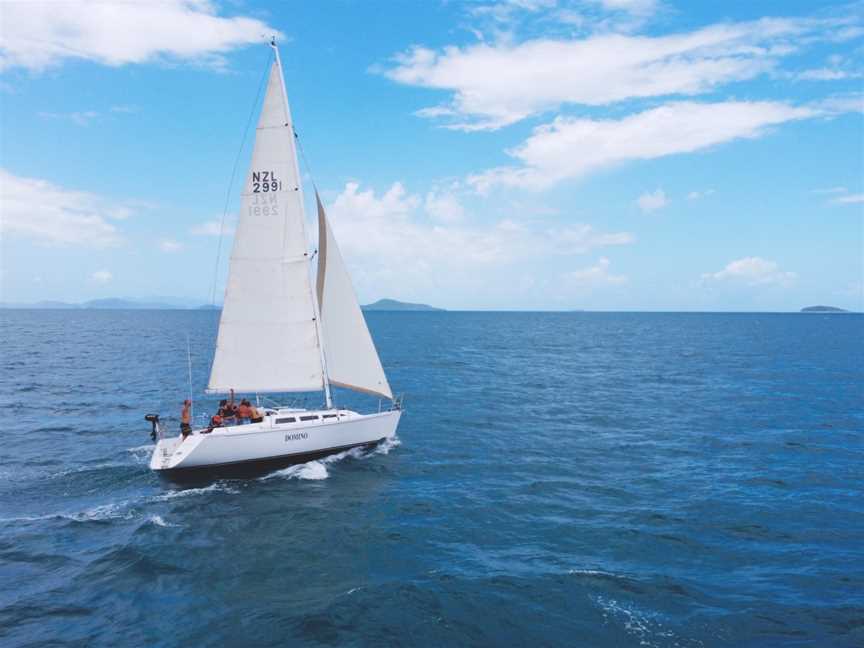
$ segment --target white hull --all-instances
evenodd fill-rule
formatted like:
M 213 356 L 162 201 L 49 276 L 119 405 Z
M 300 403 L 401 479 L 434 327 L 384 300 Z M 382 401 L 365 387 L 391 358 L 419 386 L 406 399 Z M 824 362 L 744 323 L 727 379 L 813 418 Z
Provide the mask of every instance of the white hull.
M 181 436 L 159 439 L 150 461 L 150 469 L 163 472 L 185 472 L 190 469 L 201 469 L 258 462 L 298 461 L 357 446 L 372 444 L 394 435 L 402 412 L 395 410 L 366 415 L 346 410 L 315 411 L 288 409 L 275 412 L 265 417 L 263 422 L 216 428 L 209 433 L 205 430 L 196 430 L 184 440 Z M 313 419 L 304 421 L 300 418 Z

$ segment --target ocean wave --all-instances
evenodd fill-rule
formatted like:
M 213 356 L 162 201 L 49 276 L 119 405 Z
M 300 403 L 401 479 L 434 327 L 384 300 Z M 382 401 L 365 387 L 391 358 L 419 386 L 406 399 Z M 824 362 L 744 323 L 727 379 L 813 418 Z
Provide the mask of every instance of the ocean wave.
M 103 521 L 113 519 L 131 519 L 135 517 L 134 511 L 125 509 L 130 503 L 126 501 L 110 503 L 93 507 L 79 512 L 63 512 L 38 515 L 28 515 L 5 518 L 0 518 L 0 523 L 33 522 L 47 520 L 65 520 L 77 522 Z
M 97 473 L 101 471 L 112 470 L 128 470 L 129 466 L 123 463 L 104 462 L 102 463 L 95 463 L 88 465 L 79 465 L 55 472 L 45 474 L 43 479 L 48 480 L 60 479 L 71 476 L 82 475 L 86 473 Z
M 128 448 L 127 447 L 126 452 L 132 455 L 136 463 L 143 464 L 149 463 L 149 460 L 155 448 L 155 444 L 146 444 L 144 445 Z
M 668 645 L 671 640 L 674 645 L 678 645 L 675 634 L 661 623 L 659 613 L 640 610 L 632 604 L 600 596 L 596 596 L 591 598 L 601 608 L 603 615 L 607 622 L 614 622 L 622 624 L 625 631 L 639 641 L 639 645 L 646 646 L 653 646 Z
M 398 436 L 394 434 L 393 436 L 386 438 L 372 449 L 364 454 L 369 456 L 376 455 L 387 455 L 391 451 L 401 445 L 401 441 Z
M 223 482 L 216 482 L 206 487 L 191 488 L 172 490 L 162 494 L 151 497 L 149 501 L 167 501 L 178 498 L 198 495 L 216 492 L 221 492 L 231 494 L 238 494 L 240 491 L 227 485 Z
M 587 569 L 578 569 L 574 568 L 567 571 L 568 575 L 585 576 L 604 578 L 610 578 L 623 579 L 628 577 L 623 575 L 601 570 Z
M 129 502 L 124 501 L 116 503 L 111 503 L 94 507 L 86 510 L 80 513 L 75 513 L 67 518 L 77 522 L 100 521 L 115 519 L 131 519 L 135 517 L 134 511 L 128 510 L 124 510 L 129 504 Z
M 324 463 L 320 459 L 302 464 L 292 466 L 272 472 L 260 478 L 260 480 L 266 480 L 276 478 L 293 478 L 307 480 L 322 480 L 328 478 L 329 473 Z
M 58 512 L 34 515 L 25 515 L 0 518 L 0 524 L 10 524 L 35 522 L 51 520 L 63 520 L 80 523 L 89 522 L 99 522 L 113 520 L 130 520 L 139 518 L 143 516 L 140 506 L 150 503 L 169 501 L 178 498 L 217 492 L 232 494 L 237 494 L 241 491 L 218 482 L 206 487 L 176 490 L 157 495 L 131 500 L 123 500 L 99 505 L 75 512 Z M 146 521 L 157 526 L 167 527 L 180 525 L 167 523 L 158 513 L 147 516 Z
M 354 448 L 308 462 L 277 470 L 259 478 L 262 481 L 278 478 L 310 480 L 323 480 L 329 477 L 327 466 L 339 462 L 348 457 L 360 460 L 377 455 L 387 455 L 390 451 L 402 444 L 396 435 L 386 438 L 372 449 Z
M 151 515 L 147 518 L 147 522 L 156 526 L 163 527 L 180 527 L 181 525 L 166 522 L 162 516 L 158 515 Z

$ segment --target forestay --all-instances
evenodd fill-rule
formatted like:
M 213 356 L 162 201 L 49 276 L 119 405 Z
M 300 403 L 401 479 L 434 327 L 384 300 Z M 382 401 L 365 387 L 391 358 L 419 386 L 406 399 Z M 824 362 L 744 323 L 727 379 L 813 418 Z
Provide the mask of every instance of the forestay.
M 322 326 L 322 335 L 326 354 L 327 374 L 332 384 L 393 399 L 392 393 L 351 283 L 350 279 L 320 200 L 316 194 L 319 224 L 319 251 L 317 281 L 317 294 Z
M 268 85 L 257 128 L 251 167 L 245 180 L 213 364 L 208 387 L 210 391 L 224 392 L 232 388 L 242 392 L 285 392 L 322 390 L 324 381 L 311 284 L 302 199 L 292 123 L 284 89 L 278 57 L 271 67 Z

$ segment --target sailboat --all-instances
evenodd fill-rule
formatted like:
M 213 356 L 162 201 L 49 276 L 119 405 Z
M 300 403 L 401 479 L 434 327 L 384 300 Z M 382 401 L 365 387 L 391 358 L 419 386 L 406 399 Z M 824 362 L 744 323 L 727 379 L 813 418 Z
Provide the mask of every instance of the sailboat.
M 357 447 L 368 447 L 393 437 L 401 416 L 401 402 L 394 398 L 322 204 L 316 192 L 319 239 L 315 282 L 313 290 L 312 262 L 305 231 L 306 217 L 293 128 L 280 57 L 275 42 L 270 42 L 274 54 L 258 122 L 251 162 L 242 191 L 240 210 L 207 392 L 257 394 L 323 391 L 323 407 L 316 409 L 277 406 L 261 408 L 260 422 L 196 429 L 187 436 L 167 437 L 157 415 L 148 415 L 157 442 L 149 464 L 152 470 L 171 475 L 236 466 L 268 467 L 298 463 Z M 366 414 L 334 406 L 330 386 L 337 386 L 380 397 L 390 403 L 386 409 Z

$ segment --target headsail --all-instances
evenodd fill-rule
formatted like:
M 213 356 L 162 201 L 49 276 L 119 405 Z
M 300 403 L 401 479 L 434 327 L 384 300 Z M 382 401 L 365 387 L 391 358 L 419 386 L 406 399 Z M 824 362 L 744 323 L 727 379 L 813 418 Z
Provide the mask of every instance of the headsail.
M 245 181 L 215 353 L 208 387 L 209 391 L 280 392 L 321 390 L 325 385 L 311 283 L 304 214 L 292 123 L 284 89 L 278 55 L 271 67 L 268 85 L 257 128 L 251 167 Z
M 319 248 L 317 282 L 317 294 L 322 326 L 322 334 L 326 355 L 327 373 L 332 384 L 393 399 L 393 395 L 387 380 L 343 261 L 319 197 L 316 192 L 319 226 Z

